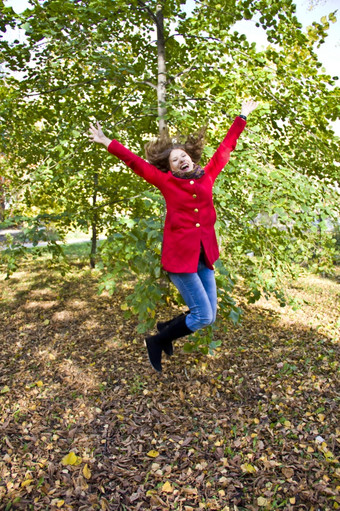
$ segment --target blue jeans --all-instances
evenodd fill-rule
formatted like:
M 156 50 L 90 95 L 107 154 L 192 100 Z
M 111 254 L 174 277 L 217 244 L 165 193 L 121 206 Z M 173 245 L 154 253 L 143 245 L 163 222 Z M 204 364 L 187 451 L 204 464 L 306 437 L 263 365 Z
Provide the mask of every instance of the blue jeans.
M 217 304 L 217 292 L 214 271 L 209 269 L 201 259 L 199 260 L 197 273 L 174 273 L 168 272 L 170 279 L 176 287 L 184 300 L 190 311 L 186 318 L 186 324 L 188 328 L 194 332 L 211 324 L 216 320 Z

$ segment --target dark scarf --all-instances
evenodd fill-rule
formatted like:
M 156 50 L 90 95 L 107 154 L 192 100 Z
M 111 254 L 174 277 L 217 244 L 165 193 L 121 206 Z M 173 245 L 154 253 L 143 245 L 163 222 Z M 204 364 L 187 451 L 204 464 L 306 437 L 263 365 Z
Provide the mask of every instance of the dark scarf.
M 205 173 L 203 168 L 200 166 L 196 164 L 194 164 L 193 170 L 184 172 L 179 171 L 173 172 L 171 173 L 176 177 L 183 179 L 198 179 L 202 177 Z

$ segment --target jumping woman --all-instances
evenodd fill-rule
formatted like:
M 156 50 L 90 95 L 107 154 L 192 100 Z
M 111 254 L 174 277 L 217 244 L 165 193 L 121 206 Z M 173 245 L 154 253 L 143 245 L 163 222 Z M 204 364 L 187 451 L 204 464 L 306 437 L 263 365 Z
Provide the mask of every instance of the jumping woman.
M 254 100 L 243 102 L 240 116 L 236 117 L 226 136 L 204 169 L 198 165 L 203 149 L 203 135 L 196 137 L 191 136 L 182 145 L 162 136 L 145 147 L 147 161 L 134 154 L 116 140 L 111 140 L 105 136 L 98 122 L 96 126 L 90 125 L 90 139 L 105 146 L 109 152 L 121 160 L 138 175 L 160 190 L 165 199 L 167 212 L 165 220 L 161 264 L 183 298 L 189 310 L 187 314 L 182 314 L 169 321 L 157 323 L 158 334 L 146 337 L 146 344 L 151 365 L 156 371 L 161 372 L 162 350 L 170 357 L 173 353 L 172 340 L 186 336 L 215 322 L 217 309 L 217 295 L 213 264 L 220 256 L 214 226 L 216 219 L 216 214 L 213 203 L 212 190 L 215 179 L 229 161 L 231 152 L 235 149 L 238 138 L 246 125 L 246 117 L 258 106 Z

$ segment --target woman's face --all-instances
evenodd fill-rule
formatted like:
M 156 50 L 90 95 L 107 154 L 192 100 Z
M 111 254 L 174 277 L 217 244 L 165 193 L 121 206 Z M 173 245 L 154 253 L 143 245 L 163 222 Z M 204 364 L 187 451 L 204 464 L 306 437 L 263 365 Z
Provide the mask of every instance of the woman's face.
M 170 154 L 169 159 L 170 168 L 172 172 L 181 172 L 185 173 L 185 172 L 193 170 L 194 164 L 190 156 L 182 149 L 178 148 L 172 150 Z

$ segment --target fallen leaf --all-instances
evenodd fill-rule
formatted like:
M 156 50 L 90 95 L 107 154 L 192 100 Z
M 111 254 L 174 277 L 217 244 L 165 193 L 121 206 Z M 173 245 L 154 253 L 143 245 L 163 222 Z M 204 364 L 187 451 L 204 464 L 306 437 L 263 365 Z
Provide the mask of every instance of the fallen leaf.
M 87 464 L 86 463 L 83 469 L 83 474 L 86 479 L 90 479 L 92 474 L 91 473 L 91 472 Z
M 147 457 L 148 456 L 152 458 L 155 458 L 159 456 L 159 452 L 155 450 L 151 450 L 147 453 Z
M 65 456 L 64 457 L 61 462 L 64 466 L 71 465 L 71 466 L 75 466 L 79 465 L 82 461 L 81 457 L 77 456 L 74 452 L 71 452 Z
M 267 499 L 263 497 L 258 497 L 257 502 L 258 506 L 259 506 L 263 507 L 268 505 L 268 499 Z
M 290 468 L 283 468 L 282 471 L 283 475 L 288 479 L 290 479 L 294 474 L 294 470 Z
M 28 479 L 24 481 L 21 484 L 22 487 L 26 487 L 30 485 L 34 480 L 32 479 Z
M 149 497 L 151 497 L 155 495 L 156 495 L 157 492 L 154 490 L 149 490 L 146 492 L 146 496 Z
M 173 488 L 169 482 L 170 481 L 166 481 L 163 485 L 162 488 L 162 492 L 171 493 L 172 493 L 174 489 Z
M 252 465 L 248 463 L 244 463 L 246 464 L 242 464 L 241 467 L 242 471 L 248 473 L 255 473 L 257 472 L 257 468 Z

